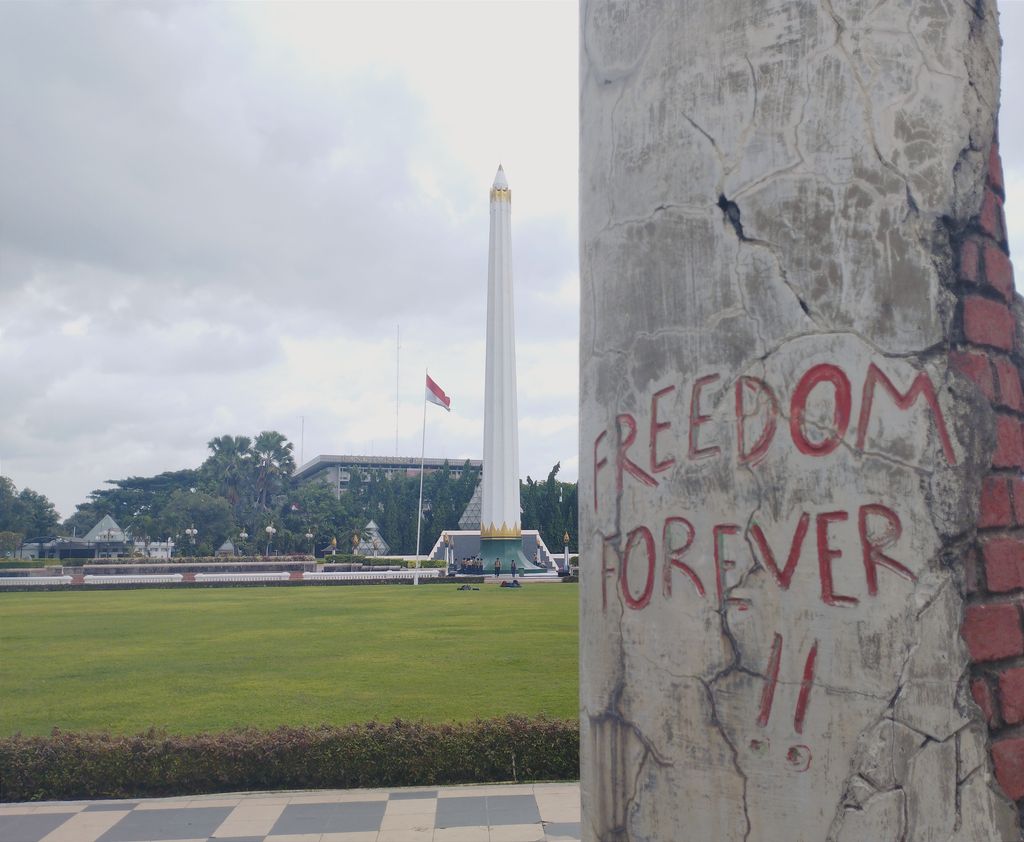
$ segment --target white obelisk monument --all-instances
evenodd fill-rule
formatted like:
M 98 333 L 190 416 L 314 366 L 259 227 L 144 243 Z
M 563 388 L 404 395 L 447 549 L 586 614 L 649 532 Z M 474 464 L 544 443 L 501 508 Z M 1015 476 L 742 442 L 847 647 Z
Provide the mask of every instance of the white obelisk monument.
M 511 239 L 511 194 L 503 168 L 499 166 L 490 194 L 490 225 L 485 386 L 484 432 L 481 518 L 481 556 L 486 570 L 491 571 L 496 560 L 500 560 L 502 571 L 509 572 L 513 558 L 521 569 L 535 567 L 523 556 L 520 514 L 517 391 Z

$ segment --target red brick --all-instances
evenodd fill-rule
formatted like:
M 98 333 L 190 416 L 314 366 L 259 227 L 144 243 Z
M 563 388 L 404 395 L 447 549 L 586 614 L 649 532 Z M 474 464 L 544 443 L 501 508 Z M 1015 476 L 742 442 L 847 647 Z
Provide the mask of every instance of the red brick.
M 993 143 L 990 149 L 988 172 L 988 183 L 995 191 L 1001 195 L 1005 195 L 1003 175 L 998 143 Z
M 976 384 L 988 400 L 994 401 L 995 397 L 994 379 L 989 357 L 986 353 L 970 351 L 953 351 L 949 354 L 951 366 Z
M 1014 287 L 1014 276 L 1012 263 L 1009 257 L 1002 248 L 994 243 L 987 242 L 983 251 L 984 273 L 984 282 L 998 291 L 1009 302 L 1012 298 Z
M 1000 243 L 1005 243 L 1005 231 L 1002 202 L 998 195 L 990 189 L 986 189 L 981 208 L 979 221 L 982 230 Z
M 993 695 L 992 690 L 987 680 L 983 678 L 976 678 L 971 680 L 971 693 L 975 702 L 981 710 L 988 724 L 993 725 L 996 721 L 996 701 Z
M 1014 521 L 1014 513 L 1011 500 L 1009 480 L 1004 477 L 989 477 L 983 480 L 980 503 L 980 510 L 977 526 L 981 528 L 1003 527 L 1013 525 Z
M 972 658 L 975 662 L 981 662 L 1016 656 L 1024 654 L 1024 633 L 1022 633 L 1019 610 L 1015 604 L 993 604 L 989 605 L 972 605 L 967 608 L 961 633 L 967 644 Z
M 1003 415 L 996 415 L 996 447 L 992 459 L 993 466 L 997 468 L 1003 468 L 1024 467 L 1024 438 L 1022 434 L 1020 422 L 1011 416 Z
M 1024 668 L 1012 668 L 1001 673 L 998 679 L 1003 719 L 1007 725 L 1017 724 L 1024 721 Z
M 1015 523 L 1019 525 L 1024 525 L 1024 479 L 1013 477 L 1011 483 Z
M 1011 360 L 997 357 L 993 359 L 999 391 L 998 403 L 1011 409 L 1018 411 L 1024 410 L 1024 394 L 1022 390 L 1019 370 Z
M 1006 304 L 977 296 L 971 295 L 964 298 L 964 329 L 966 338 L 971 342 L 995 347 L 1008 351 L 1013 350 L 1015 325 L 1013 316 Z
M 963 559 L 964 561 L 965 589 L 968 594 L 972 594 L 981 590 L 982 584 L 979 580 L 979 570 L 978 555 L 975 549 L 971 548 L 965 552 Z
M 981 284 L 983 279 L 980 260 L 981 251 L 976 240 L 968 239 L 963 241 L 960 248 L 959 279 L 974 284 Z
M 1002 593 L 1024 587 L 1024 543 L 1015 538 L 993 538 L 983 544 L 983 554 L 985 562 L 986 580 L 990 591 Z
M 1024 738 L 1009 738 L 996 741 L 992 746 L 992 756 L 994 761 L 996 778 L 1009 798 L 1016 800 L 1024 796 Z

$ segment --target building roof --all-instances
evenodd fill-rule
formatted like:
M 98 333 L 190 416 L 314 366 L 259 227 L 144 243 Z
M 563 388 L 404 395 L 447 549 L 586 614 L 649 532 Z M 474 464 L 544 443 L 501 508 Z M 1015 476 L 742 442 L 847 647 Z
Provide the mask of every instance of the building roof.
M 118 525 L 109 514 L 103 517 L 81 540 L 87 542 L 123 542 L 127 541 L 126 534 Z
M 390 552 L 390 547 L 380 534 L 378 525 L 371 519 L 364 528 L 364 533 L 356 549 L 357 554 L 374 556 L 381 555 L 385 555 Z
M 319 455 L 297 468 L 293 476 L 297 480 L 307 479 L 320 471 L 333 466 L 352 467 L 366 469 L 418 469 L 420 465 L 420 457 L 361 456 L 357 455 Z M 424 458 L 423 463 L 425 469 L 440 469 L 447 463 L 453 470 L 458 470 L 468 461 L 471 467 L 482 468 L 482 460 L 452 458 Z
M 458 522 L 459 530 L 479 530 L 481 523 L 482 501 L 482 482 L 478 482 L 471 498 L 467 504 Z

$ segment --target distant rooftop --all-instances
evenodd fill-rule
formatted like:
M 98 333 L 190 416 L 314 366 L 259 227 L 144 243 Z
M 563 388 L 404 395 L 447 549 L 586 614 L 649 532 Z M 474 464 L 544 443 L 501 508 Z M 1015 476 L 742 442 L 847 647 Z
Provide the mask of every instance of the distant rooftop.
M 301 466 L 294 472 L 294 478 L 298 480 L 307 479 L 322 470 L 332 467 L 349 467 L 367 469 L 378 469 L 405 470 L 418 469 L 420 465 L 420 457 L 363 456 L 359 455 L 318 455 Z M 446 462 L 454 470 L 460 469 L 467 460 L 455 457 L 449 458 L 427 458 L 423 460 L 425 469 L 430 470 L 442 468 Z M 470 459 L 468 461 L 471 467 L 482 468 L 482 460 Z
M 86 542 L 97 542 L 101 541 L 111 543 L 121 543 L 126 542 L 127 538 L 124 532 L 108 513 L 81 539 Z

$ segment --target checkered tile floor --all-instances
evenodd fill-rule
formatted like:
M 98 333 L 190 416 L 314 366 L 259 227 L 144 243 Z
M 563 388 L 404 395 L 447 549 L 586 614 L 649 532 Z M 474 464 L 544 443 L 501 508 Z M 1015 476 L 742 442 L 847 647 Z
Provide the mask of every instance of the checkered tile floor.
M 365 790 L 301 793 L 266 793 L 131 801 L 0 804 L 0 842 L 236 842 L 577 842 L 580 838 L 579 786 L 572 784 L 445 787 L 435 789 Z

